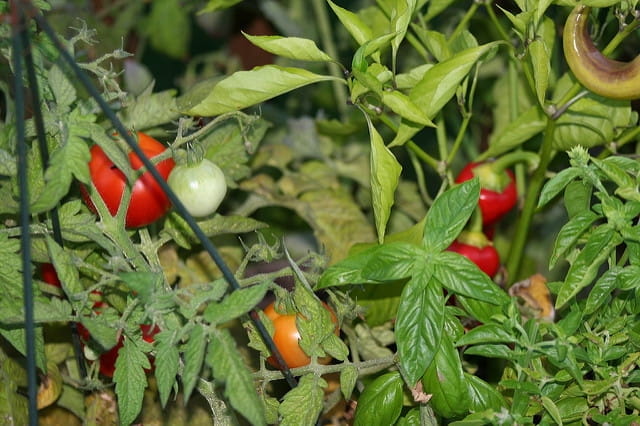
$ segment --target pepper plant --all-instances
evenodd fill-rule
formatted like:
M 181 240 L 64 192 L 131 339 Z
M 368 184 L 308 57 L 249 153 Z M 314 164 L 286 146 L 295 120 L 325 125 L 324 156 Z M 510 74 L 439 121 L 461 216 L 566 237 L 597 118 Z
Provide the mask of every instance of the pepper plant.
M 152 2 L 91 2 L 91 14 L 74 2 L 11 1 L 0 4 L 0 46 L 3 68 L 0 140 L 0 251 L 0 412 L 9 424 L 26 424 L 40 417 L 52 423 L 291 424 L 577 424 L 592 423 L 633 424 L 640 414 L 639 311 L 640 266 L 637 80 L 638 1 L 596 0 L 501 1 L 401 0 L 342 2 L 327 0 L 269 2 L 159 0 Z M 187 193 L 184 179 L 155 180 L 174 204 L 139 226 L 126 226 L 134 185 L 165 161 L 185 166 L 191 156 L 216 165 L 216 208 L 191 205 L 212 194 L 190 194 L 188 210 L 173 193 Z M 475 233 L 503 264 L 491 278 L 454 246 Z M 90 167 L 91 152 L 101 150 L 109 160 L 109 175 L 117 176 L 118 193 L 105 203 Z M 141 167 L 131 165 L 129 153 L 140 147 L 139 132 L 163 147 Z M 483 211 L 482 192 L 507 193 L 510 201 L 493 217 Z M 239 16 L 252 21 L 241 33 Z

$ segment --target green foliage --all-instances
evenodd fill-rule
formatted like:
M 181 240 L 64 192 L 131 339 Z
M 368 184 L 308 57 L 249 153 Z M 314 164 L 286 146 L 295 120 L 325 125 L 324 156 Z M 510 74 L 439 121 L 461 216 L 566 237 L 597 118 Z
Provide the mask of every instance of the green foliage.
M 517 0 L 507 6 L 475 1 L 377 0 L 342 7 L 328 0 L 263 1 L 252 6 L 233 0 L 198 2 L 158 1 L 152 3 L 112 2 L 89 13 L 74 2 L 34 2 L 126 127 L 158 137 L 178 163 L 207 158 L 222 168 L 230 190 L 218 212 L 196 222 L 215 245 L 241 288 L 231 287 L 185 220 L 174 210 L 148 227 L 126 230 L 124 218 L 131 187 L 142 172 L 130 166 L 127 147 L 114 136 L 114 127 L 61 58 L 50 39 L 31 22 L 27 25 L 41 104 L 25 106 L 27 157 L 17 158 L 16 110 L 11 20 L 0 23 L 0 53 L 5 61 L 0 139 L 0 416 L 11 424 L 27 423 L 24 287 L 29 282 L 34 291 L 36 365 L 44 371 L 52 361 L 65 379 L 64 391 L 55 404 L 90 424 L 100 417 L 126 424 L 155 422 L 150 413 L 161 413 L 162 421 L 191 425 L 189 414 L 176 421 L 169 413 L 205 404 L 208 424 L 310 424 L 338 421 L 335 409 L 357 401 L 355 413 L 342 409 L 357 424 L 514 424 L 631 423 L 639 416 L 640 213 L 637 103 L 604 98 L 586 91 L 567 69 L 557 28 L 575 2 Z M 465 231 L 481 231 L 475 212 L 482 189 L 479 178 L 455 185 L 455 172 L 469 161 L 492 161 L 515 172 L 521 203 L 489 233 L 504 265 L 494 282 L 465 257 L 446 249 Z M 589 21 L 606 52 L 630 57 L 638 23 L 636 2 L 594 0 L 583 2 L 600 10 Z M 296 315 L 300 348 L 313 359 L 310 364 L 285 373 L 264 366 L 270 352 L 261 328 L 273 337 L 274 323 L 259 309 L 274 299 L 278 311 Z M 120 214 L 113 217 L 92 189 L 88 163 L 92 144 L 100 145 L 128 182 Z M 30 247 L 21 246 L 18 165 L 27 164 Z M 101 355 L 121 343 L 113 379 L 100 374 Z M 52 263 L 62 286 L 54 288 L 40 272 L 40 263 Z M 37 135 L 36 111 L 41 112 L 48 155 L 43 158 Z M 82 346 L 75 355 L 70 324 L 80 327 Z M 97 213 L 83 203 L 79 185 L 91 192 Z M 506 160 L 536 158 L 536 170 Z M 298 385 L 289 390 L 281 379 L 291 372 Z M 30 249 L 33 265 L 22 265 L 21 251 Z M 152 337 L 141 334 L 141 325 L 161 330 Z M 87 374 L 82 376 L 76 357 L 87 364 Z M 0 4 L 0 13 L 10 17 L 9 4 Z M 340 333 L 324 303 L 336 314 Z

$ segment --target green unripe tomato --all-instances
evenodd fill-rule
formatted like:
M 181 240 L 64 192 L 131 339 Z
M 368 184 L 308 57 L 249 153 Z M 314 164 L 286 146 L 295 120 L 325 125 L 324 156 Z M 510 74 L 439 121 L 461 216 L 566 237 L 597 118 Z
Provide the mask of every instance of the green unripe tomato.
M 195 217 L 203 217 L 212 214 L 219 206 L 226 195 L 227 187 L 224 174 L 220 168 L 212 162 L 206 159 L 202 159 L 199 163 L 179 165 L 175 167 L 169 176 L 167 182 L 176 195 L 184 205 L 189 213 Z

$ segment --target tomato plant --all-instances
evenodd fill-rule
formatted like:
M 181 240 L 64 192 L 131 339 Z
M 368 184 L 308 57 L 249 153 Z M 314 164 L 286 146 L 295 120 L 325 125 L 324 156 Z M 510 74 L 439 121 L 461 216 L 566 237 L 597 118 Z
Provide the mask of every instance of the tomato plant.
M 152 2 L 0 2 L 0 39 L 8 82 L 0 85 L 0 253 L 0 417 L 10 423 L 57 424 L 375 424 L 633 424 L 640 416 L 639 309 L 640 239 L 638 72 L 638 1 L 561 1 L 289 0 L 269 9 L 264 2 Z M 172 209 L 165 194 L 114 133 L 131 133 L 187 209 Z M 265 53 L 261 66 L 251 67 L 237 40 Z M 29 404 L 39 383 L 46 410 Z M 200 153 L 203 161 L 181 163 L 183 150 Z M 63 288 L 32 284 L 34 277 L 55 284 L 54 273 L 62 279 Z M 275 343 L 286 360 L 277 367 L 270 350 Z M 259 312 L 274 296 L 282 315 L 271 306 Z M 80 346 L 72 326 L 79 323 Z
M 206 159 L 203 159 L 195 164 L 182 164 L 175 167 L 168 176 L 168 183 L 174 191 L 189 213 L 195 217 L 202 217 L 207 216 L 216 211 L 226 194 L 227 186 L 224 174 L 220 168 L 212 162 Z
M 126 212 L 125 225 L 132 228 L 149 225 L 164 216 L 171 206 L 170 200 L 148 170 L 141 175 L 137 178 L 131 190 L 131 198 Z M 116 214 L 121 204 L 125 188 L 127 184 L 125 175 L 109 158 L 100 146 L 94 145 L 91 149 L 91 159 L 89 163 L 89 167 L 92 183 L 112 215 Z M 158 141 L 142 132 L 138 132 L 138 144 L 145 155 L 150 159 L 166 151 L 166 147 Z M 158 163 L 156 167 L 161 176 L 166 180 L 173 169 L 175 164 L 173 159 L 169 158 Z M 131 152 L 128 157 L 133 170 L 138 170 L 144 165 L 135 153 Z M 85 187 L 83 191 L 85 203 L 95 212 L 95 208 Z
M 281 314 L 275 310 L 275 304 L 271 302 L 263 311 L 273 323 L 274 331 L 273 339 L 284 360 L 289 368 L 295 368 L 307 365 L 311 362 L 311 359 L 299 345 L 300 335 L 296 322 L 297 314 Z M 336 325 L 335 330 L 335 335 L 339 334 L 338 322 L 334 312 L 325 302 L 323 305 L 331 314 L 332 321 Z M 318 358 L 318 363 L 323 364 L 328 364 L 331 360 L 331 356 Z M 266 360 L 276 368 L 281 368 L 274 357 L 270 357 Z
M 40 265 L 40 275 L 42 280 L 47 283 L 56 287 L 61 287 L 61 284 L 54 266 L 50 263 L 44 263 Z

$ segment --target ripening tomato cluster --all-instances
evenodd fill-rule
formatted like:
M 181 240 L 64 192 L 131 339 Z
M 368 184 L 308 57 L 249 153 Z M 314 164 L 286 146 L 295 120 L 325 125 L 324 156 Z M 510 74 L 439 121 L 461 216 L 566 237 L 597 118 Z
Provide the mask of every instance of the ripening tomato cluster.
M 482 224 L 485 230 L 474 230 L 462 233 L 450 246 L 448 250 L 458 253 L 468 258 L 490 277 L 494 278 L 500 267 L 500 257 L 488 236 L 493 233 L 493 226 L 514 208 L 517 202 L 517 192 L 513 173 L 510 169 L 498 172 L 492 170 L 491 163 L 473 162 L 466 165 L 461 171 L 456 179 L 456 183 L 464 182 L 478 176 L 481 187 L 478 205 L 479 211 L 482 217 Z
M 172 158 L 167 158 L 155 164 L 156 169 L 191 215 L 195 217 L 204 217 L 216 211 L 226 194 L 227 187 L 224 174 L 219 167 L 207 159 L 203 159 L 196 164 L 177 165 Z M 171 201 L 150 172 L 146 171 L 136 179 L 131 190 L 131 196 L 125 218 L 125 227 L 132 228 L 147 226 L 163 217 L 171 207 Z M 92 183 L 111 214 L 115 215 L 120 207 L 127 183 L 126 176 L 111 160 L 100 146 L 95 145 L 90 150 L 91 156 L 89 168 Z M 166 152 L 166 146 L 143 132 L 138 132 L 138 144 L 144 155 L 151 159 Z M 133 152 L 129 152 L 129 161 L 133 171 L 143 168 L 143 161 Z M 97 211 L 86 187 L 81 185 L 80 189 L 84 200 L 92 211 Z
M 275 310 L 275 303 L 271 303 L 264 309 L 264 313 L 272 322 L 275 330 L 273 337 L 274 343 L 281 355 L 288 368 L 295 368 L 305 366 L 311 362 L 311 358 L 299 347 L 300 334 L 296 324 L 296 314 L 281 314 Z M 325 303 L 322 305 L 330 312 L 332 320 L 335 325 L 335 334 L 339 336 L 339 329 L 337 317 L 332 309 Z M 266 359 L 274 368 L 280 368 L 276 358 L 272 356 Z M 323 364 L 327 364 L 331 361 L 331 357 L 318 358 L 318 363 Z

